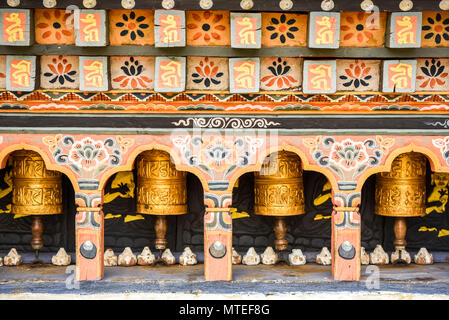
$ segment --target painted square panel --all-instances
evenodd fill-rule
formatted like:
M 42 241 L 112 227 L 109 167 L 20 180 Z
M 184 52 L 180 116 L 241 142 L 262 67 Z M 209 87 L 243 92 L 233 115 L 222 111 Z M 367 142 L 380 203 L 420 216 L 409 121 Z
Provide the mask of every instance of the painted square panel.
M 30 10 L 14 9 L 0 9 L 0 27 L 1 31 L 0 36 L 0 45 L 17 46 L 29 46 L 31 43 L 30 35 L 31 37 L 30 28 Z
M 426 11 L 422 13 L 422 20 L 421 47 L 449 47 L 449 11 Z
M 146 45 L 150 46 L 154 45 L 154 10 L 109 10 L 109 41 L 111 46 L 128 45 Z
M 158 92 L 181 92 L 185 90 L 186 59 L 185 57 L 156 57 L 155 70 L 155 77 L 154 90 Z
M 390 15 L 389 25 L 390 29 L 387 43 L 388 47 L 395 48 L 419 48 L 421 45 L 422 12 L 395 12 Z
M 340 34 L 340 13 L 332 12 L 310 12 L 309 21 L 309 27 L 308 46 L 311 48 L 325 48 L 332 49 L 339 48 Z
M 155 57 L 139 56 L 114 56 L 110 58 L 111 60 L 111 83 L 112 89 L 133 90 L 152 90 L 154 87 L 154 77 L 155 69 L 154 71 Z
M 27 92 L 35 90 L 36 64 L 36 56 L 7 56 L 6 65 L 6 89 L 12 91 L 23 91 Z
M 73 11 L 69 11 L 57 9 L 35 9 L 35 41 L 40 44 L 52 44 L 71 45 L 75 44 L 74 15 Z
M 382 92 L 389 92 L 408 93 L 415 92 L 416 74 L 417 60 L 388 60 L 383 62 L 383 79 Z
M 109 86 L 108 83 L 108 74 L 107 57 L 79 57 L 80 87 L 80 91 L 107 91 Z
M 380 87 L 380 60 L 369 60 L 339 59 L 337 62 L 337 91 L 354 91 L 358 92 L 369 91 L 379 91 Z
M 417 62 L 416 91 L 419 92 L 431 91 L 448 92 L 449 90 L 449 59 L 442 59 L 431 58 L 427 59 L 418 59 Z
M 336 93 L 336 60 L 305 60 L 303 67 L 303 93 Z
M 229 75 L 228 58 L 206 57 L 201 57 L 191 56 L 187 58 L 187 79 L 186 90 L 204 90 L 227 91 L 229 87 Z
M 75 37 L 77 46 L 107 46 L 106 31 L 106 10 L 76 10 L 74 19 L 75 23 Z
M 236 48 L 261 48 L 261 13 L 237 13 L 231 12 L 231 47 Z
M 156 10 L 154 18 L 155 20 L 154 24 L 155 26 L 155 47 L 183 47 L 186 45 L 185 16 L 185 12 L 177 10 Z
M 259 58 L 233 58 L 229 60 L 230 89 L 230 93 L 254 93 L 259 92 L 260 78 L 260 62 Z
M 262 45 L 265 47 L 304 47 L 307 43 L 307 31 L 308 17 L 306 14 L 280 13 L 272 13 L 264 12 L 262 15 Z
M 186 11 L 187 29 L 186 28 L 187 44 L 189 46 L 230 46 L 230 15 L 228 11 Z
M 386 12 L 375 12 L 371 13 L 363 12 L 341 12 L 340 37 L 340 47 L 383 47 L 385 44 L 385 39 L 387 15 Z
M 261 67 L 260 76 L 260 89 L 263 91 L 285 91 L 300 90 L 302 82 L 302 59 L 293 57 L 270 57 L 266 58 L 260 58 Z
M 40 87 L 44 89 L 79 89 L 79 69 L 78 56 L 49 55 L 40 57 Z

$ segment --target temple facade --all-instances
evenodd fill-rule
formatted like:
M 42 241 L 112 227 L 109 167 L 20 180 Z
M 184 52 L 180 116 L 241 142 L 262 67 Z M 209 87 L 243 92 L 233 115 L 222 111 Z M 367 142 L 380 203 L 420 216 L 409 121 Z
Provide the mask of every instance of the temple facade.
M 377 244 L 390 249 L 392 262 L 413 263 L 408 248 L 448 251 L 449 211 L 446 207 L 449 191 L 449 78 L 449 0 L 354 1 L 332 0 L 315 1 L 205 0 L 122 1 L 10 0 L 0 3 L 0 211 L 1 249 L 16 247 L 33 252 L 62 247 L 76 253 L 76 280 L 102 280 L 105 271 L 104 256 L 105 249 L 141 248 L 182 250 L 186 245 L 204 253 L 204 278 L 209 281 L 232 281 L 233 249 L 273 247 L 280 256 L 291 250 L 329 247 L 333 280 L 360 281 L 362 252 L 374 250 Z

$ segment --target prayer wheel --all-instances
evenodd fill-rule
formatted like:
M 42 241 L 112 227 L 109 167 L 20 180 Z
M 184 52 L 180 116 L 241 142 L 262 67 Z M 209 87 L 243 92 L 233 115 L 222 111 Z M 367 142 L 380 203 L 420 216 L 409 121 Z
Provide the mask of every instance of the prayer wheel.
M 255 174 L 255 214 L 274 217 L 275 248 L 281 251 L 286 250 L 288 242 L 286 239 L 287 228 L 286 221 L 286 217 L 304 214 L 305 210 L 303 179 L 303 175 L 300 158 L 295 154 L 291 152 L 282 151 L 277 153 L 277 158 L 266 162 L 262 166 L 260 172 Z
M 156 215 L 155 229 L 156 235 L 155 248 L 161 250 L 165 249 L 167 244 L 166 235 L 167 226 L 166 215 L 181 215 L 187 213 L 186 172 L 176 170 L 175 165 L 170 161 L 170 156 L 167 152 L 156 150 L 143 152 L 137 159 L 137 213 L 145 214 Z
M 392 263 L 399 262 L 407 262 L 411 259 L 405 258 L 408 254 L 405 249 L 406 245 L 406 217 L 419 217 L 425 215 L 426 205 L 426 183 L 425 179 L 426 173 L 426 157 L 420 153 L 410 152 L 401 155 L 394 159 L 390 172 L 386 172 L 378 173 L 376 177 L 375 206 L 375 213 L 382 216 L 395 217 L 394 229 L 395 237 L 394 243 L 397 255 L 399 253 L 399 259 L 392 259 Z
M 35 250 L 36 256 L 34 262 L 42 262 L 38 259 L 39 251 L 44 245 L 42 237 L 43 229 L 42 215 L 49 215 L 62 214 L 62 176 L 60 172 L 47 170 L 44 161 L 37 152 L 24 150 L 14 152 L 12 156 L 13 160 L 13 169 L 12 173 L 13 179 L 12 210 L 12 214 L 28 215 L 32 215 L 33 219 L 31 228 L 32 234 L 31 246 Z

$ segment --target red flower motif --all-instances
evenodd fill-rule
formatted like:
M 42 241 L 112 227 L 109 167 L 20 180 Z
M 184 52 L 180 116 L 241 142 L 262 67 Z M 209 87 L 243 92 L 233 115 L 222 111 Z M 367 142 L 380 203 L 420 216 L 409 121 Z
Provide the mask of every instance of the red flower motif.
M 36 26 L 37 31 L 41 34 L 41 38 L 44 39 L 50 38 L 52 35 L 58 42 L 68 37 L 70 38 L 74 36 L 73 29 L 72 25 L 71 29 L 67 23 L 72 14 L 70 13 L 64 13 L 63 14 L 64 10 L 41 10 L 37 9 L 36 12 L 39 21 Z
M 270 87 L 276 84 L 277 88 L 280 89 L 284 87 L 291 87 L 294 83 L 298 82 L 297 80 L 288 74 L 291 69 L 291 67 L 287 65 L 287 61 L 284 61 L 280 58 L 278 58 L 277 61 L 273 61 L 273 65 L 268 68 L 272 74 L 264 77 L 260 80 L 268 87 Z
M 204 42 L 208 42 L 212 40 L 221 40 L 224 35 L 223 31 L 226 31 L 226 26 L 220 23 L 223 19 L 223 14 L 219 14 L 213 13 L 209 11 L 204 11 L 202 16 L 198 13 L 194 12 L 190 12 L 192 18 L 198 23 L 189 23 L 186 28 L 196 31 L 193 36 L 193 40 L 197 40 L 203 37 Z

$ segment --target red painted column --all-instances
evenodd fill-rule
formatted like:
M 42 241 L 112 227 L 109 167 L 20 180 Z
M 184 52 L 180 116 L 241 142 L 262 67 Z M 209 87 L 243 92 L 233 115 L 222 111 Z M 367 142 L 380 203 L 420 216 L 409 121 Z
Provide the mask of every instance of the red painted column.
M 75 198 L 78 206 L 76 216 L 76 281 L 95 280 L 102 280 L 104 273 L 104 216 L 102 210 L 102 192 L 97 190 L 95 191 L 85 191 L 82 193 L 76 193 Z

